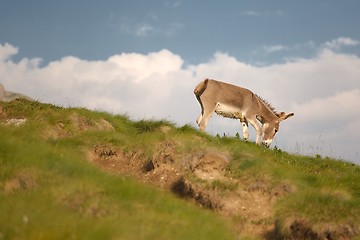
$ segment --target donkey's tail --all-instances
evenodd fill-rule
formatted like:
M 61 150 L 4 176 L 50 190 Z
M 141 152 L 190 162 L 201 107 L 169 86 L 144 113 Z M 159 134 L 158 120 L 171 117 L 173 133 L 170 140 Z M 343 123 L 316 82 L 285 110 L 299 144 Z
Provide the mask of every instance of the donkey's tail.
M 201 82 L 196 86 L 194 90 L 194 95 L 195 93 L 196 97 L 200 97 L 207 87 L 209 79 L 205 79 L 205 80 Z

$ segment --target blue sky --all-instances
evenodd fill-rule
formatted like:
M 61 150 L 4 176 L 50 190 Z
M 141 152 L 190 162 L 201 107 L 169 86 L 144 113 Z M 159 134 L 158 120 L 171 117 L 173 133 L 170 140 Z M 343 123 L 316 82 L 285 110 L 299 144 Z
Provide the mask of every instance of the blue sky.
M 182 56 L 188 63 L 197 63 L 207 60 L 217 51 L 226 52 L 245 61 L 270 63 L 274 61 L 280 61 L 285 57 L 312 56 L 315 45 L 343 36 L 355 39 L 360 39 L 358 28 L 360 21 L 358 11 L 360 5 L 358 1 L 234 1 L 169 1 L 140 1 L 136 0 L 122 1 L 47 1 L 43 0 L 27 1 L 18 1 L 0 0 L 0 42 L 8 42 L 21 48 L 21 56 L 32 57 L 40 57 L 47 61 L 55 60 L 68 55 L 72 55 L 91 60 L 104 59 L 116 53 L 129 52 L 147 53 L 165 48 Z M 264 47 L 281 46 L 286 47 L 270 53 L 266 52 Z
M 65 106 L 81 106 L 117 113 L 126 113 L 134 118 L 164 118 L 179 124 L 193 124 L 199 113 L 199 106 L 192 93 L 194 86 L 205 77 L 214 78 L 249 88 L 269 101 L 280 111 L 295 112 L 295 117 L 284 122 L 273 144 L 288 151 L 303 154 L 331 156 L 360 163 L 359 149 L 360 145 L 360 69 L 360 24 L 360 1 L 211 1 L 164 0 L 160 1 L 64 1 L 36 0 L 30 1 L 0 0 L 0 82 L 10 91 L 20 92 L 38 100 Z M 242 129 L 236 120 L 226 120 L 214 115 L 208 127 L 208 132 L 233 135 Z

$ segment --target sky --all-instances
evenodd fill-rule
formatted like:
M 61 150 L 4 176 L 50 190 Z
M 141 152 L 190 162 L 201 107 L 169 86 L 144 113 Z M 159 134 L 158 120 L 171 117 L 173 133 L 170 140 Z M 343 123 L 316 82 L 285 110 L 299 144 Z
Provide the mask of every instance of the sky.
M 194 87 L 205 78 L 217 79 L 247 88 L 264 98 L 279 111 L 294 112 L 294 117 L 282 122 L 272 146 L 296 154 L 328 156 L 360 164 L 360 33 L 358 29 L 360 25 L 360 2 L 355 0 L 302 1 L 240 0 L 217 1 L 156 0 L 152 1 L 138 0 L 105 1 L 0 0 L 0 81 L 8 91 L 19 92 L 39 101 L 67 107 L 81 107 L 118 114 L 126 114 L 133 119 L 163 119 L 171 121 L 178 125 L 189 124 L 197 128 L 195 123 L 201 108 L 193 94 Z M 207 127 L 207 133 L 233 136 L 242 129 L 239 121 L 213 115 Z M 255 131 L 250 130 L 250 139 L 255 142 Z

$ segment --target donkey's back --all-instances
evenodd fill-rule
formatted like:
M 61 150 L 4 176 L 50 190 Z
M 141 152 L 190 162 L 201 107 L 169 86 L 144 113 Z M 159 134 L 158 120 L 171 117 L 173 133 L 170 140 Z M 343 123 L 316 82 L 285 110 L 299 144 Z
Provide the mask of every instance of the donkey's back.
M 227 83 L 209 79 L 205 79 L 205 80 L 199 83 L 194 90 L 194 93 L 198 99 L 200 98 L 209 101 L 219 101 L 233 105 L 242 105 L 244 100 L 255 100 L 255 94 L 248 89 L 237 86 Z
M 195 94 L 202 108 L 202 115 L 208 115 L 214 111 L 218 114 L 230 118 L 236 118 L 240 119 L 244 117 L 245 114 L 251 110 L 259 109 L 258 100 L 255 94 L 249 90 L 245 88 L 240 87 L 230 84 L 214 80 L 206 79 L 198 84 L 194 90 L 194 94 Z
M 256 128 L 257 135 L 256 142 L 259 143 L 262 135 L 266 138 L 263 142 L 265 145 L 269 146 L 275 134 L 279 128 L 279 122 L 288 118 L 294 115 L 293 113 L 287 114 L 283 112 L 277 113 L 271 105 L 266 101 L 259 97 L 251 91 L 247 89 L 227 83 L 209 79 L 206 79 L 195 86 L 194 93 L 201 106 L 201 113 L 196 122 L 202 131 L 205 130 L 207 123 L 213 112 L 225 117 L 230 118 L 240 119 L 243 129 L 243 135 L 246 140 L 248 137 L 248 122 Z M 264 128 L 259 123 L 263 124 Z

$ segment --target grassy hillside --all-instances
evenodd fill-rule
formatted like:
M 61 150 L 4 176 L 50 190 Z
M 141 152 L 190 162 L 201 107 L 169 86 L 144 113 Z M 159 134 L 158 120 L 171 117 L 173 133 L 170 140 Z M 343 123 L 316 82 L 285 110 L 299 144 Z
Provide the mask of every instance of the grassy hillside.
M 0 102 L 0 239 L 208 239 L 360 239 L 360 166 L 336 160 L 291 155 L 276 148 L 272 150 L 232 138 L 214 137 L 201 133 L 189 126 L 177 127 L 166 121 L 146 120 L 135 122 L 125 116 L 89 111 L 85 109 L 72 109 L 23 100 L 18 100 L 8 103 Z

